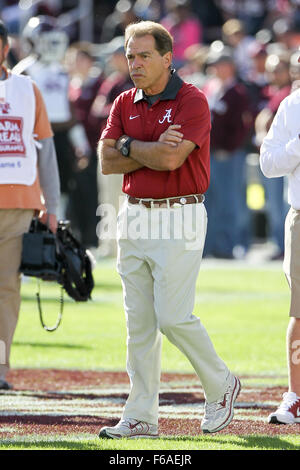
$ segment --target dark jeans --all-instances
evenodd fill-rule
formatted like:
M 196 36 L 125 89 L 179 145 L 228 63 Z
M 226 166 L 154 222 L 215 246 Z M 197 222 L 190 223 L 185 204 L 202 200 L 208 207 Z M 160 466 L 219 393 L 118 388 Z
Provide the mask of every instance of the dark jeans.
M 82 243 L 86 248 L 98 246 L 98 238 L 96 234 L 96 227 L 100 219 L 96 214 L 98 203 L 97 167 L 97 158 L 95 153 L 91 159 L 88 166 L 84 169 L 80 171 L 74 171 L 72 177 L 70 196 L 67 209 L 67 216 L 71 221 L 74 232 L 79 238 Z
M 268 239 L 274 242 L 282 253 L 284 250 L 284 228 L 285 220 L 289 207 L 284 198 L 284 177 L 274 178 L 267 178 L 263 175 L 261 175 L 263 184 L 265 191 L 267 223 L 267 233 Z
M 227 258 L 233 257 L 234 246 L 241 245 L 246 251 L 250 242 L 250 215 L 246 200 L 246 151 L 239 149 L 231 154 L 227 159 L 222 160 L 216 159 L 214 153 L 211 154 L 211 179 L 205 202 L 208 216 L 208 223 L 206 241 L 204 255 L 210 255 Z

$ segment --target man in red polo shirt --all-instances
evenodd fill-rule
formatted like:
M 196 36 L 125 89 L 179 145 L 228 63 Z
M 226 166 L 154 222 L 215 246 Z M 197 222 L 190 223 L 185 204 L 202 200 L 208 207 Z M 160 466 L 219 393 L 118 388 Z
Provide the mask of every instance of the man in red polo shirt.
M 159 24 L 147 21 L 127 26 L 125 34 L 125 48 L 131 77 L 136 87 L 119 95 L 115 101 L 99 143 L 99 153 L 103 174 L 124 173 L 123 191 L 127 196 L 119 214 L 118 223 L 118 271 L 122 280 L 128 337 L 127 348 L 127 369 L 132 387 L 121 420 L 116 426 L 101 428 L 100 437 L 113 438 L 158 437 L 158 400 L 160 380 L 161 342 L 162 333 L 181 350 L 190 361 L 201 381 L 206 397 L 205 414 L 201 424 L 202 432 L 215 432 L 224 428 L 232 419 L 234 402 L 240 390 L 240 383 L 217 355 L 205 329 L 193 312 L 196 282 L 201 262 L 207 221 L 203 194 L 209 185 L 209 149 L 210 117 L 206 97 L 194 86 L 183 82 L 171 68 L 172 56 L 172 36 Z

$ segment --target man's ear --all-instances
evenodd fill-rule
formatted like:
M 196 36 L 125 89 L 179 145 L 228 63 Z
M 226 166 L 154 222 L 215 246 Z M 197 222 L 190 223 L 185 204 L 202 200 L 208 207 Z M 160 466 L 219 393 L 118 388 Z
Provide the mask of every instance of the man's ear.
M 164 63 L 166 68 L 169 68 L 171 66 L 172 62 L 172 54 L 171 52 L 167 52 L 163 57 L 164 57 Z

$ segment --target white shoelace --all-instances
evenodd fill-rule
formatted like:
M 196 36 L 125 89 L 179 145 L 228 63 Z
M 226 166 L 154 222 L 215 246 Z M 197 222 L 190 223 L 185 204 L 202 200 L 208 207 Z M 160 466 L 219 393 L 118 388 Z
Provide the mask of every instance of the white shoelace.
M 279 407 L 280 410 L 284 411 L 288 411 L 299 399 L 296 394 L 297 393 L 291 392 L 287 392 L 283 394 L 283 400 Z
M 230 392 L 231 387 L 229 386 L 227 390 L 224 394 L 222 398 L 217 401 L 210 403 L 206 403 L 205 408 L 205 416 L 208 418 L 214 414 L 219 409 L 218 405 L 222 404 L 225 396 L 227 401 L 227 397 Z M 223 405 L 221 405 L 221 408 L 223 408 Z
M 217 402 L 213 402 L 209 404 L 207 403 L 206 402 L 205 409 L 205 416 L 208 417 L 212 416 L 215 412 L 216 406 L 217 406 Z
M 124 425 L 130 428 L 130 424 L 136 424 L 138 421 L 134 419 L 130 419 L 126 418 L 128 419 L 121 420 L 119 424 L 121 425 L 119 426 L 123 426 Z
M 217 406 L 217 402 L 212 402 L 214 403 L 206 404 L 205 409 L 205 414 L 204 416 L 206 420 L 211 421 L 209 420 L 214 420 L 216 415 L 217 410 L 218 410 Z

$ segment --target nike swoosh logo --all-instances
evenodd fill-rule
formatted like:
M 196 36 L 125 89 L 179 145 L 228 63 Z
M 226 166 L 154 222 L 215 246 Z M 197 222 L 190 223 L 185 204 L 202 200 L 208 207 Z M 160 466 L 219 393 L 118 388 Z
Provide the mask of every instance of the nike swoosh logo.
M 221 407 L 226 407 L 226 393 L 223 398 L 223 400 L 220 404 Z
M 141 115 L 137 115 L 135 116 L 130 116 L 129 119 L 131 120 L 136 118 L 140 116 Z
M 140 421 L 136 422 L 138 423 L 133 424 L 129 423 L 129 428 L 132 430 L 136 428 L 140 423 Z

